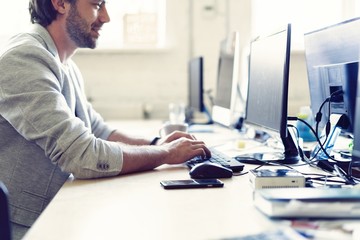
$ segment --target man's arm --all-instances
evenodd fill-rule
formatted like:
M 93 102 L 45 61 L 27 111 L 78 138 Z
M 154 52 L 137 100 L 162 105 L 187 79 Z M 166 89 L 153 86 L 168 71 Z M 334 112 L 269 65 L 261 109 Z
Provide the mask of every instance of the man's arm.
M 123 158 L 123 162 L 122 169 L 120 173 L 121 174 L 140 171 L 150 170 L 164 164 L 180 164 L 196 156 L 210 156 L 211 154 L 204 142 L 184 137 L 177 138 L 176 136 L 186 134 L 186 133 L 177 132 L 172 136 L 168 135 L 176 139 L 170 142 L 165 142 L 158 146 L 134 146 L 126 145 L 122 146 Z
M 162 138 L 157 141 L 157 146 L 150 146 L 150 140 L 131 137 L 121 133 L 119 131 L 115 131 L 109 136 L 108 140 L 118 142 L 122 145 L 123 159 L 123 166 L 120 174 L 123 174 L 132 172 L 150 170 L 164 164 L 180 164 L 196 156 L 210 156 L 211 154 L 204 142 L 196 140 L 195 137 L 187 133 L 176 131 Z
M 150 145 L 150 143 L 152 140 L 153 139 L 148 139 L 137 137 L 126 135 L 117 130 L 114 130 L 110 135 L 107 140 L 110 141 L 115 142 L 119 142 L 130 145 L 138 145 L 136 146 L 143 145 Z

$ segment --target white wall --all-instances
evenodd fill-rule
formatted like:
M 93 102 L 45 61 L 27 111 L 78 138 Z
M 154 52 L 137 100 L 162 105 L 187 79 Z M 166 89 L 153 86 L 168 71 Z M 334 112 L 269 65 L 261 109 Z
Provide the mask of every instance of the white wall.
M 167 114 L 167 106 L 170 101 L 186 101 L 187 93 L 187 61 L 189 58 L 189 5 L 187 1 L 168 0 L 167 11 L 168 24 L 167 29 L 169 41 L 169 46 L 167 49 L 142 52 L 133 50 L 125 51 L 103 52 L 95 50 L 91 51 L 79 51 L 74 58 L 83 74 L 86 84 L 86 89 L 88 96 L 93 102 L 94 107 L 107 119 L 142 118 L 142 111 L 143 107 L 152 108 L 152 112 L 151 116 L 155 118 L 165 118 Z
M 303 51 L 295 51 L 291 53 L 290 66 L 290 77 L 289 75 L 290 81 L 289 85 L 288 108 L 288 115 L 295 116 L 298 112 L 301 106 L 310 106 L 310 100 L 309 89 L 308 85 L 307 72 L 305 60 L 305 56 Z
M 220 41 L 226 37 L 228 32 L 235 30 L 240 32 L 242 46 L 245 47 L 250 40 L 251 31 L 251 0 L 167 0 L 168 22 L 167 28 L 169 43 L 168 49 L 143 52 L 137 51 L 125 51 L 103 52 L 95 50 L 85 51 L 80 51 L 73 57 L 83 74 L 86 84 L 86 91 L 94 106 L 106 119 L 142 118 L 144 106 L 152 110 L 151 117 L 166 119 L 168 102 L 179 101 L 187 102 L 187 63 L 189 58 L 200 55 L 205 57 L 205 88 L 215 90 L 218 57 Z M 292 55 L 291 64 L 289 102 L 289 114 L 295 114 L 300 106 L 309 104 L 305 66 L 303 53 L 297 52 Z

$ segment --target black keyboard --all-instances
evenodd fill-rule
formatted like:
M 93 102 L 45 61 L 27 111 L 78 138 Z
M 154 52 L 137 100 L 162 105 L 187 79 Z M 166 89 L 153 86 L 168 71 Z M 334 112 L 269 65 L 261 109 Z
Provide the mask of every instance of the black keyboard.
M 234 172 L 240 172 L 244 169 L 244 164 L 239 162 L 234 158 L 232 158 L 217 150 L 213 148 L 211 150 L 210 148 L 211 154 L 211 158 L 203 159 L 200 157 L 196 157 L 186 162 L 186 164 L 190 169 L 196 165 L 200 163 L 208 162 L 215 163 L 221 165 L 230 169 Z

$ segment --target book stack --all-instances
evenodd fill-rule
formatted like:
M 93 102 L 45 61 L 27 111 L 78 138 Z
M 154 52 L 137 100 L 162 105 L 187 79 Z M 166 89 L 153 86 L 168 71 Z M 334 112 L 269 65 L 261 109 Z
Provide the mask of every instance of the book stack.
M 255 207 L 271 218 L 306 218 L 333 219 L 344 218 L 349 219 L 356 218 L 360 218 L 360 189 L 356 188 L 288 188 L 284 189 L 281 188 L 277 189 L 261 189 L 254 191 L 253 199 Z

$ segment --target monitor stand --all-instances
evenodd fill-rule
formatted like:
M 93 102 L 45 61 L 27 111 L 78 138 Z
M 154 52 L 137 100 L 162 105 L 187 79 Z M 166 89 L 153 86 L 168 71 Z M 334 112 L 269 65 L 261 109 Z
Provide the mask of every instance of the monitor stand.
M 236 156 L 235 159 L 243 163 L 260 165 L 269 164 L 269 165 L 273 163 L 278 164 L 294 164 L 298 163 L 301 159 L 300 154 L 299 156 L 298 146 L 297 142 L 296 137 L 293 132 L 288 129 L 287 132 L 287 137 L 283 138 L 282 137 L 282 141 L 284 146 L 284 152 L 256 153 L 244 154 Z
M 207 109 L 207 108 L 202 112 L 196 112 L 192 111 L 189 109 L 187 109 L 187 114 L 186 121 L 189 125 L 188 130 L 189 133 L 201 133 L 206 132 L 204 133 L 212 132 L 214 131 L 213 126 L 213 122 L 211 116 L 211 115 Z
M 210 112 L 207 110 L 206 106 L 203 112 L 197 112 L 190 109 L 187 109 L 186 118 L 186 122 L 190 125 L 206 125 L 211 124 L 213 123 Z
M 350 123 L 348 118 L 347 115 L 343 114 L 331 114 L 330 116 L 330 120 L 328 124 L 330 124 L 330 127 L 328 131 L 326 126 L 325 126 L 319 138 L 321 143 L 322 143 L 322 148 L 319 143 L 315 146 L 311 153 L 311 157 L 315 157 L 318 160 L 328 160 L 330 156 L 336 142 L 336 140 L 340 134 L 342 129 L 347 129 Z

